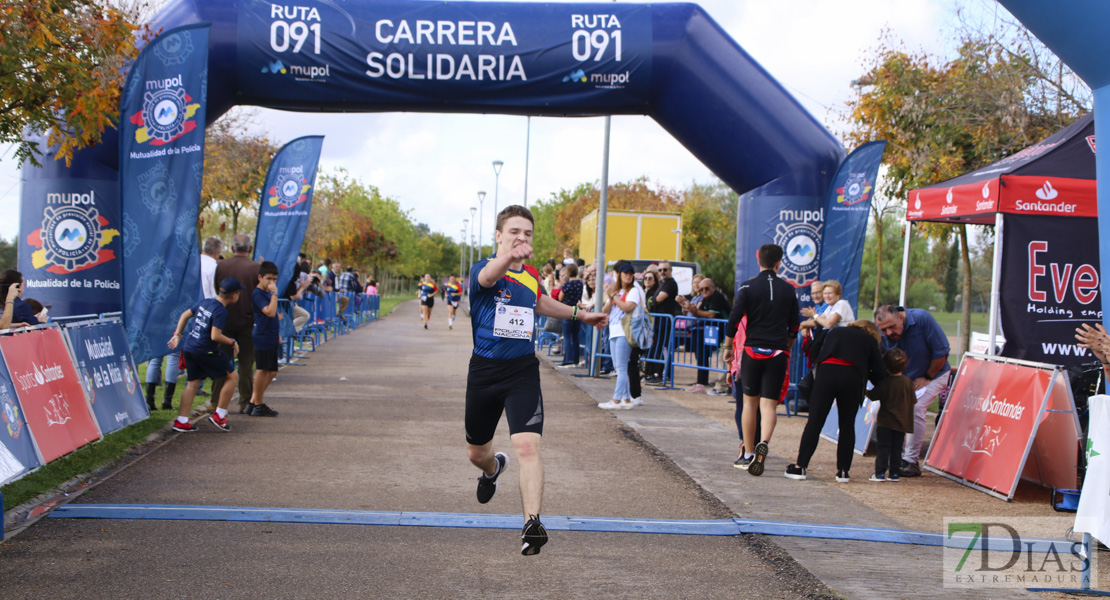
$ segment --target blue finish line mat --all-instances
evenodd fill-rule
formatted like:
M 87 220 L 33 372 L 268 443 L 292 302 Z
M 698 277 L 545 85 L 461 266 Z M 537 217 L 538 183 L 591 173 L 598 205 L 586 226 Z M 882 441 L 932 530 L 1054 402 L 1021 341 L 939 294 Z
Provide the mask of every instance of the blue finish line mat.
M 48 517 L 58 519 L 75 518 L 146 520 L 228 521 L 249 522 L 504 529 L 516 530 L 521 527 L 522 517 L 518 515 L 280 508 L 177 505 L 87 504 L 68 504 L 54 509 Z M 683 520 L 587 517 L 545 516 L 543 520 L 547 530 L 623 533 L 726 536 L 754 533 L 769 535 L 952 547 L 965 549 L 969 546 L 964 535 L 954 535 L 947 541 L 942 533 L 856 526 L 782 522 L 739 518 L 712 520 Z M 1023 544 L 1032 544 L 1030 552 L 1070 552 L 1074 542 L 1064 540 L 1023 540 Z M 991 549 L 1011 550 L 1013 542 L 1010 538 L 979 539 L 976 545 L 987 543 Z

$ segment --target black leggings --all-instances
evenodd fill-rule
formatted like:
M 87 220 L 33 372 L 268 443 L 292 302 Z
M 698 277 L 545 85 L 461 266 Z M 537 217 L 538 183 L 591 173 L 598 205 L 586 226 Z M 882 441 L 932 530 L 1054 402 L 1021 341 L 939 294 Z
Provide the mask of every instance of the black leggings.
M 821 431 L 834 401 L 838 403 L 839 426 L 840 430 L 837 452 L 837 470 L 846 472 L 850 470 L 853 458 L 855 441 L 855 417 L 862 402 L 864 391 L 864 383 L 855 367 L 835 364 L 823 364 L 818 366 L 813 390 L 809 399 L 810 412 L 801 440 L 796 465 L 807 469 L 810 460 L 818 445 Z
M 648 358 L 658 360 L 662 360 L 666 358 L 667 346 L 669 342 L 670 328 L 670 321 L 665 318 L 655 318 L 653 321 L 653 337 L 652 346 L 648 354 Z M 664 374 L 666 364 L 662 362 L 657 363 L 646 363 L 645 370 L 645 374 L 660 377 Z

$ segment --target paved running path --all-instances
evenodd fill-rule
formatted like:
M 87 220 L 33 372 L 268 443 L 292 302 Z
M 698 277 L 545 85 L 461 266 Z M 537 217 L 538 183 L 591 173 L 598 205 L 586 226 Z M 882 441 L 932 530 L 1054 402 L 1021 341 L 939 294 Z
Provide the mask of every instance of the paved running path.
M 632 410 L 606 411 L 640 435 L 740 517 L 763 520 L 903 529 L 902 525 L 838 489 L 837 485 L 812 479 L 801 483 L 782 476 L 797 447 L 772 446 L 764 475 L 757 478 L 731 466 L 736 457 L 738 437 L 734 428 L 723 426 L 668 399 L 668 395 L 683 392 L 664 392 L 644 385 L 644 405 Z M 865 600 L 979 598 L 1041 598 L 1036 594 L 1019 590 L 1000 589 L 963 591 L 941 587 L 943 548 L 926 546 L 774 536 L 773 541 L 838 594 L 848 598 Z M 599 402 L 610 400 L 614 385 L 614 379 L 578 377 L 585 369 L 555 370 Z M 559 356 L 547 357 L 544 350 L 544 360 L 554 365 Z M 868 472 L 861 466 L 856 477 Z
M 521 557 L 517 530 L 221 522 L 47 519 L 0 545 L 0 598 L 322 598 L 414 597 L 429 598 L 509 597 L 832 598 L 830 590 L 762 535 L 717 537 L 555 531 L 540 556 Z M 466 462 L 462 426 L 464 381 L 471 348 L 468 320 L 448 332 L 445 313 L 437 305 L 431 330 L 420 328 L 415 302 L 407 302 L 388 318 L 326 343 L 300 367 L 284 368 L 268 393 L 268 402 L 282 414 L 277 419 L 231 416 L 232 431 L 225 434 L 202 422 L 200 432 L 176 435 L 172 441 L 77 499 L 78 503 L 180 504 L 519 515 L 520 505 L 514 464 L 491 503 L 479 506 L 473 496 L 478 472 Z M 547 472 L 545 514 L 678 519 L 728 519 L 733 513 L 611 414 L 597 409 L 594 400 L 560 372 L 542 367 L 546 422 L 543 450 Z M 503 423 L 494 444 L 507 450 L 507 431 Z M 629 413 L 629 419 L 646 419 L 651 411 Z

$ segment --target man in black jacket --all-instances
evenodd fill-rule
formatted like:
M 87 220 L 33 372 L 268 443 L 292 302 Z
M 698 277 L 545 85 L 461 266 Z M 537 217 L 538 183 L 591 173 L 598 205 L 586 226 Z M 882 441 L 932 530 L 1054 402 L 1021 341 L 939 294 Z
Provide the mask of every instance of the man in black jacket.
M 776 410 L 788 367 L 789 353 L 800 325 L 798 300 L 794 288 L 777 276 L 784 250 L 776 244 L 765 244 L 759 248 L 757 255 L 761 273 L 740 285 L 726 328 L 725 357 L 726 363 L 732 359 L 732 339 L 742 318 L 747 317 L 745 345 L 740 367 L 740 380 L 743 390 L 742 424 L 744 443 L 744 450 L 738 466 L 747 469 L 751 475 L 758 476 L 763 473 L 770 440 L 776 423 Z M 760 415 L 762 440 L 752 448 L 756 428 L 757 410 Z

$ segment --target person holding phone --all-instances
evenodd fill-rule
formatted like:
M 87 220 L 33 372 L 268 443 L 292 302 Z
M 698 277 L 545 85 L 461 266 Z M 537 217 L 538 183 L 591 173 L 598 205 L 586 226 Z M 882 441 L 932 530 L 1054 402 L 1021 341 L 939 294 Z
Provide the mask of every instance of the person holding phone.
M 5 315 L 7 315 L 8 307 L 11 306 L 11 316 L 8 327 L 12 324 L 33 326 L 40 324 L 33 309 L 22 298 L 24 287 L 24 282 L 22 274 L 15 270 L 8 270 L 0 274 L 0 296 L 5 297 Z

